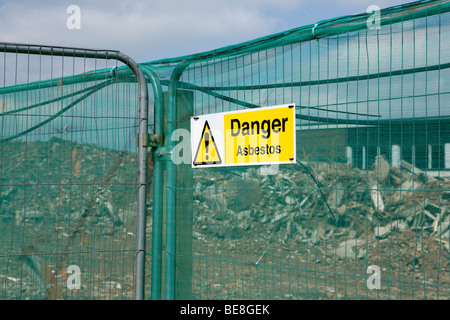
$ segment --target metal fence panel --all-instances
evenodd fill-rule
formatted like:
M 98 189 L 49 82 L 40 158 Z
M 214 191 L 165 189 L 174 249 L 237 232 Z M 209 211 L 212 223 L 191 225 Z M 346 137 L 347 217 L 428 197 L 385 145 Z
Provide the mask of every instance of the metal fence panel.
M 174 129 L 184 129 L 186 116 L 292 103 L 297 105 L 297 165 L 192 169 L 189 163 L 179 165 L 176 173 L 167 173 L 165 195 L 168 200 L 165 215 L 165 298 L 234 299 L 447 299 L 450 293 L 448 232 L 449 154 L 448 69 L 449 1 L 421 1 L 413 4 L 387 9 L 381 12 L 381 29 L 371 28 L 366 24 L 369 15 L 345 17 L 267 37 L 248 43 L 191 56 L 148 63 L 158 71 L 163 88 L 168 91 L 167 122 L 171 126 L 165 138 L 167 149 L 172 150 L 181 140 L 168 142 Z M 168 168 L 173 166 L 173 154 L 165 159 Z M 162 159 L 168 150 L 163 148 Z
M 138 100 L 139 94 L 135 76 L 123 69 L 117 52 L 99 53 L 81 49 L 65 51 L 46 47 L 18 46 L 3 44 L 0 56 L 0 99 L 1 103 L 0 118 L 0 299 L 133 299 L 136 295 L 136 220 L 138 208 L 138 150 L 136 139 L 139 128 Z

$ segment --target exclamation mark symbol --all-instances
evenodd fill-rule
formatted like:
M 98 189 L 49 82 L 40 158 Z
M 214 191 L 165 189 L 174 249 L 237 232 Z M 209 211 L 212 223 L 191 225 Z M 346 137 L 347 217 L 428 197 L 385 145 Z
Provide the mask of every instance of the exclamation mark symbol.
M 206 154 L 205 159 L 208 160 L 209 160 L 208 152 L 210 141 L 210 136 L 208 132 L 206 132 L 204 136 L 205 142 L 205 150 Z

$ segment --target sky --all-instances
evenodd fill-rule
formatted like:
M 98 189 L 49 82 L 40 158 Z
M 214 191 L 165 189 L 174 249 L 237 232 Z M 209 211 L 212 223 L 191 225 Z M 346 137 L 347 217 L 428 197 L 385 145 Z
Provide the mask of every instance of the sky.
M 212 0 L 138 0 L 133 1 L 103 0 L 44 0 L 40 1 L 28 0 L 0 0 L 0 41 L 7 42 L 119 50 L 127 54 L 140 63 L 165 58 L 176 57 L 210 50 L 246 41 L 320 21 L 345 15 L 364 13 L 371 4 L 383 8 L 407 3 L 412 1 L 392 0 Z M 79 14 L 70 7 L 74 5 L 79 8 Z

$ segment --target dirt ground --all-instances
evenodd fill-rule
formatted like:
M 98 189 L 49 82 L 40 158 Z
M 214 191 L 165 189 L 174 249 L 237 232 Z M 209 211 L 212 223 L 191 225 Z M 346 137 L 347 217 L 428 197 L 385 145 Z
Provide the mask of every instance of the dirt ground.
M 212 239 L 207 236 L 195 240 L 194 245 L 197 249 L 194 260 L 194 296 L 199 299 L 367 299 L 408 299 L 448 299 L 450 295 L 450 280 L 448 270 L 449 263 L 448 254 L 437 242 L 423 241 L 412 232 L 398 233 L 390 239 L 364 244 L 367 249 L 366 254 L 360 259 L 354 259 L 351 254 L 345 259 L 336 257 L 334 239 L 328 239 L 326 244 L 322 243 L 315 245 L 290 241 L 284 245 L 282 241 L 269 243 L 261 239 Z M 367 283 L 368 279 L 373 273 L 366 271 L 369 265 L 375 265 L 380 267 L 381 288 L 369 290 Z

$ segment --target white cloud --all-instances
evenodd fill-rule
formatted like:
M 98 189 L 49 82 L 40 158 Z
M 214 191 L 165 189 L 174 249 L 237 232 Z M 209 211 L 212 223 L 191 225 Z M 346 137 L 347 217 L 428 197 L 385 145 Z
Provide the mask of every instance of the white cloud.
M 48 0 L 44 1 L 20 0 L 0 0 L 0 41 L 25 43 L 42 44 L 108 49 L 117 49 L 130 55 L 139 62 L 200 52 L 238 43 L 277 32 L 311 23 L 308 13 L 317 21 L 346 14 L 364 13 L 369 5 L 376 4 L 382 8 L 408 2 L 400 0 L 323 0 L 319 1 L 313 0 L 146 0 L 127 1 L 123 0 Z M 67 7 L 74 4 L 81 8 L 81 30 L 69 30 L 66 26 L 66 21 L 69 15 L 66 11 Z
M 142 61 L 174 55 L 179 55 L 213 49 L 220 46 L 236 43 L 272 33 L 274 25 L 280 22 L 279 18 L 271 15 L 271 10 L 283 11 L 292 9 L 299 4 L 298 0 L 277 1 L 267 0 L 240 0 L 217 1 L 206 0 L 129 1 L 108 0 L 94 1 L 81 0 L 75 1 L 17 1 L 7 0 L 0 2 L 0 41 L 86 47 L 118 49 Z M 66 19 L 70 16 L 65 11 L 70 4 L 77 4 L 81 10 L 81 30 L 69 30 L 66 26 Z
M 361 8 L 364 9 L 372 5 L 375 5 L 381 8 L 381 9 L 389 7 L 408 3 L 413 1 L 407 0 L 338 0 L 337 3 L 341 5 L 347 6 L 348 8 L 352 8 L 352 7 L 359 12 L 365 12 L 365 10 L 361 11 Z M 353 13 L 353 9 L 351 12 Z

